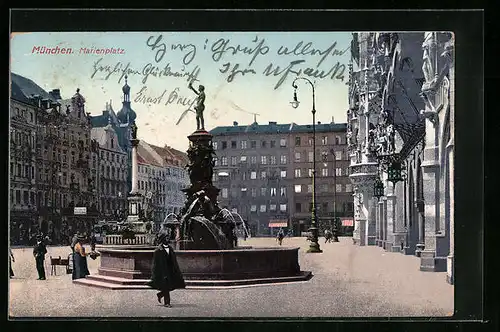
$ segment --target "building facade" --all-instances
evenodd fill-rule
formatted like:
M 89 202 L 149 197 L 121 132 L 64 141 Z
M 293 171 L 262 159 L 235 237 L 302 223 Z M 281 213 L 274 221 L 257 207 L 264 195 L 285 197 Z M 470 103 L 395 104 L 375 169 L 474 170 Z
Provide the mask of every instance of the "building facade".
M 349 147 L 351 154 L 351 178 L 355 192 L 355 241 L 361 245 L 378 245 L 389 251 L 396 251 L 421 257 L 421 271 L 448 271 L 448 282 L 453 282 L 453 157 L 454 86 L 453 36 L 448 33 L 427 32 L 423 33 L 354 33 L 351 47 L 352 57 L 350 68 L 348 124 Z M 383 182 L 383 191 L 374 198 L 374 184 L 378 178 Z
M 310 228 L 312 193 L 312 126 L 271 122 L 266 125 L 253 124 L 241 127 L 234 121 L 233 126 L 217 127 L 210 131 L 213 136 L 213 146 L 216 153 L 214 173 L 214 185 L 220 189 L 219 205 L 239 214 L 247 222 L 252 234 L 260 236 L 273 235 L 273 229 L 284 227 L 292 229 L 296 236 Z M 329 224 L 335 205 L 340 217 L 342 213 L 348 215 L 352 205 L 352 195 L 341 193 L 344 189 L 350 190 L 346 175 L 345 146 L 345 124 L 317 124 L 317 170 L 316 185 L 318 201 L 316 205 L 320 219 Z M 322 138 L 325 145 L 320 148 Z M 334 159 L 334 155 L 338 156 L 339 160 Z M 340 190 L 335 193 L 334 188 Z
M 100 212 L 100 219 L 105 220 L 117 221 L 121 220 L 125 217 L 127 209 L 127 197 L 128 189 L 127 185 L 128 173 L 128 155 L 119 144 L 118 136 L 111 124 L 111 117 L 107 127 L 92 128 L 91 134 L 98 150 L 96 158 L 93 161 L 97 160 L 97 186 L 99 194 L 98 208 Z
M 11 124 L 11 173 L 11 185 L 14 204 L 12 205 L 11 240 L 15 243 L 28 244 L 39 231 L 51 237 L 53 243 L 65 243 L 71 237 L 70 233 L 80 228 L 86 231 L 96 214 L 97 193 L 95 189 L 95 171 L 90 163 L 93 154 L 90 142 L 90 126 L 89 117 L 84 108 L 85 100 L 79 91 L 69 100 L 63 100 L 58 89 L 53 90 L 49 93 L 27 78 L 12 73 L 11 110 L 13 117 Z M 25 211 L 19 219 L 19 209 L 31 211 L 29 218 Z M 79 208 L 81 215 L 75 216 L 75 207 Z M 24 178 L 30 179 L 30 190 L 27 190 L 27 182 Z M 30 132 L 30 139 L 25 135 Z

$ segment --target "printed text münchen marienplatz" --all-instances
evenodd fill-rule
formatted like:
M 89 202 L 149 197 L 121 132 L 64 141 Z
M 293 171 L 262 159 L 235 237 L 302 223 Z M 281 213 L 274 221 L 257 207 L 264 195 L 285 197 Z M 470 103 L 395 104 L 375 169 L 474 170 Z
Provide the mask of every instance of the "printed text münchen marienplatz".
M 112 47 L 108 48 L 103 48 L 89 47 L 91 48 L 84 47 L 79 49 L 75 49 L 70 47 L 61 47 L 57 46 L 53 47 L 41 46 L 34 46 L 32 50 L 32 54 L 49 54 L 53 55 L 62 54 L 94 54 L 98 55 L 117 54 L 123 54 L 125 53 L 124 49 Z

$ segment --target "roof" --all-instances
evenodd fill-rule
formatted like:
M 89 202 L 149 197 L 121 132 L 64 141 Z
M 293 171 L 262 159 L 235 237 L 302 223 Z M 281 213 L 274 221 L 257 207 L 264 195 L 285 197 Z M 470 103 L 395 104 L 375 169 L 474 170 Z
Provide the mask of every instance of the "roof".
M 142 140 L 140 140 L 138 145 L 137 148 L 137 155 L 141 157 L 145 164 L 147 164 L 160 167 L 164 167 L 164 164 L 162 159 L 160 155 L 146 142 Z
M 284 124 L 278 124 L 275 122 L 270 122 L 269 124 L 261 125 L 255 122 L 251 124 L 244 126 L 235 125 L 231 126 L 220 126 L 211 130 L 210 133 L 215 136 L 222 135 L 231 135 L 255 133 L 258 134 L 271 134 L 286 133 L 284 134 L 307 132 L 312 132 L 312 125 L 299 125 L 294 123 Z M 325 124 L 316 124 L 316 132 L 345 132 L 347 129 L 347 123 L 329 123 Z
M 33 95 L 39 95 L 43 99 L 48 99 L 53 101 L 57 101 L 52 96 L 38 85 L 31 80 L 27 78 L 17 74 L 11 72 L 11 81 L 12 85 L 11 94 L 11 98 L 26 103 L 30 103 L 29 97 Z
M 103 148 L 108 149 L 107 144 L 106 130 L 110 130 L 114 131 L 115 135 L 118 136 L 116 132 L 112 126 L 108 126 L 106 127 L 91 128 L 91 135 L 92 139 L 94 139 L 98 142 L 100 147 Z M 114 151 L 123 153 L 125 152 L 119 144 L 115 146 Z

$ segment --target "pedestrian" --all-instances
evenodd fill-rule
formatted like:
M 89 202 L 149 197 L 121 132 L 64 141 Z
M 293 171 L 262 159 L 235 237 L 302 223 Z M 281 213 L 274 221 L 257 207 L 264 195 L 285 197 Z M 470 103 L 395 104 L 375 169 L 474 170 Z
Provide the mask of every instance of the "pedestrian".
M 278 230 L 277 239 L 280 246 L 281 246 L 283 241 L 284 236 L 284 232 L 282 228 L 280 228 L 279 232 Z
M 79 234 L 75 233 L 71 241 L 70 246 L 70 247 L 72 251 L 72 253 L 74 253 L 74 249 L 76 244 L 78 241 L 78 235 Z
M 83 243 L 85 239 L 85 236 L 78 234 L 76 238 L 76 242 L 74 247 L 73 258 L 73 265 L 72 278 L 73 280 L 83 278 L 90 274 L 88 268 L 87 257 Z
M 15 259 L 12 251 L 10 247 L 9 248 L 9 267 L 10 277 L 11 279 L 14 275 L 12 267 L 12 262 L 15 262 Z
M 47 251 L 42 235 L 41 234 L 36 237 L 36 244 L 33 250 L 33 254 L 35 258 L 37 271 L 39 276 L 38 280 L 46 280 L 44 262 Z
M 170 300 L 170 292 L 176 289 L 185 289 L 185 282 L 181 273 L 173 248 L 169 245 L 168 238 L 168 234 L 162 231 L 158 236 L 158 246 L 154 252 L 153 256 L 152 273 L 151 281 L 148 284 L 153 288 L 159 290 L 157 297 L 159 303 L 161 303 L 161 299 L 164 298 L 164 305 L 167 307 L 171 307 Z
M 90 238 L 91 251 L 94 252 L 95 252 L 96 241 L 96 237 L 94 232 L 92 232 Z

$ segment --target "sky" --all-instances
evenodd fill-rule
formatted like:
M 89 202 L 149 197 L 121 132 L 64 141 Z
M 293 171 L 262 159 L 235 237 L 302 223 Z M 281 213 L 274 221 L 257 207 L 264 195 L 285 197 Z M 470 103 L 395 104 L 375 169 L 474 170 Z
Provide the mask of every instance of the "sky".
M 307 78 L 315 84 L 316 120 L 323 122 L 345 122 L 348 103 L 347 87 L 351 34 L 347 32 L 73 32 L 38 32 L 32 33 L 13 34 L 11 38 L 11 71 L 32 80 L 47 91 L 60 88 L 63 99 L 70 98 L 78 88 L 86 100 L 86 110 L 93 115 L 100 115 L 110 101 L 116 113 L 122 108 L 124 77 L 127 72 L 132 109 L 137 113 L 138 138 L 159 146 L 168 145 L 184 151 L 189 147 L 187 138 L 196 128 L 195 113 L 188 111 L 177 125 L 183 112 L 193 103 L 196 96 L 187 86 L 194 77 L 193 86 L 197 89 L 201 83 L 205 87 L 205 129 L 231 125 L 235 121 L 242 125 L 250 124 L 256 119 L 260 125 L 270 122 L 308 124 L 312 122 L 312 87 L 303 79 L 297 81 L 297 96 L 300 104 L 297 110 L 291 107 L 294 89 L 291 84 L 296 77 Z M 43 47 L 50 49 L 57 47 L 73 50 L 71 54 L 42 54 Z M 98 54 L 83 50 L 109 49 L 109 54 Z

